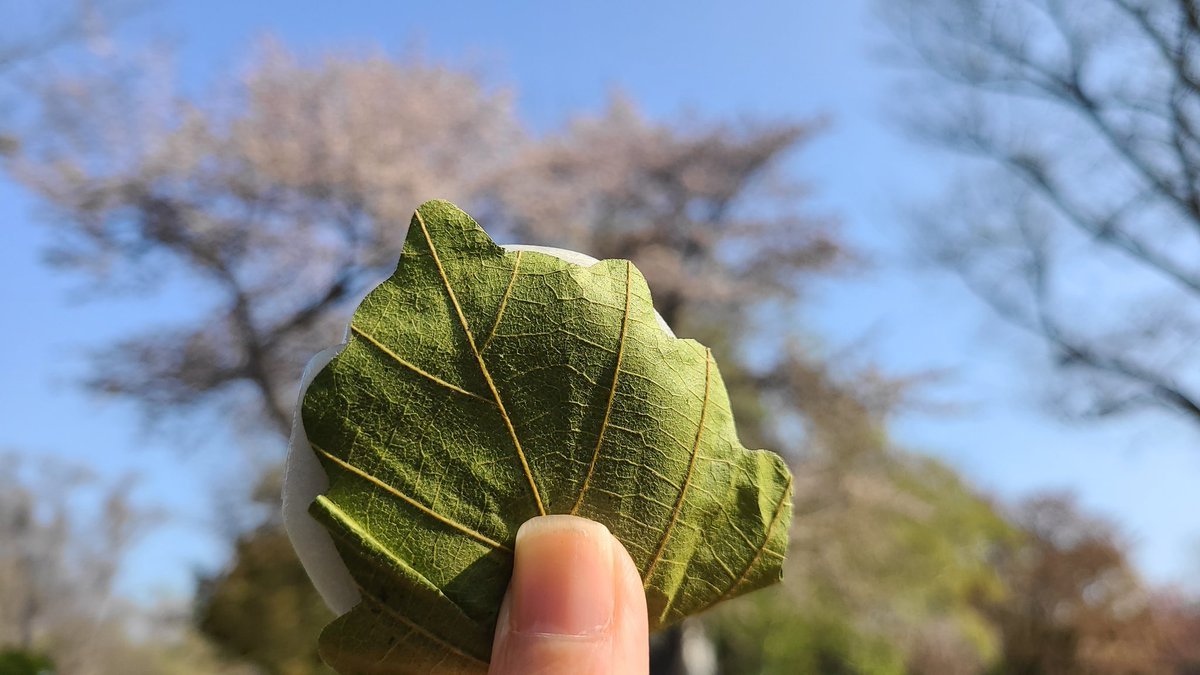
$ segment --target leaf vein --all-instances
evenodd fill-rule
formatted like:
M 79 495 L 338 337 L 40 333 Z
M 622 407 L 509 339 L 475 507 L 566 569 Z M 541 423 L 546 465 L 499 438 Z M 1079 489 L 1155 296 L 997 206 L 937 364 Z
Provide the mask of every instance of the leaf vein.
M 766 550 L 772 534 L 784 511 L 783 507 L 787 503 L 792 484 L 792 478 L 790 473 L 770 523 L 765 531 L 763 540 L 748 564 L 741 574 L 729 587 L 724 593 L 715 600 L 713 604 L 721 601 L 730 596 L 746 579 Z
M 415 632 L 425 636 L 444 647 L 449 651 L 484 667 L 489 665 L 482 660 L 462 650 L 449 641 L 428 630 L 385 603 L 378 597 L 373 594 L 356 581 L 356 585 L 363 597 L 367 599 L 380 607 L 387 613 L 395 618 Z
M 684 480 L 672 514 L 656 552 L 643 575 L 644 585 L 648 588 L 650 584 L 651 575 L 664 553 L 668 542 L 677 523 L 693 476 L 698 457 L 710 398 L 712 361 L 711 350 L 705 349 L 705 390 L 696 435 Z
M 393 486 L 358 467 L 336 456 L 310 441 L 310 446 L 319 453 L 330 460 L 343 469 L 360 477 L 417 509 L 423 513 L 448 526 L 459 531 L 484 544 L 494 549 L 512 553 L 512 549 L 454 520 L 440 514 L 397 489 Z
M 486 352 L 495 335 L 497 330 L 504 315 L 508 301 L 517 278 L 522 258 L 523 251 L 517 251 L 512 274 L 502 297 L 492 328 L 480 349 L 481 352 Z
M 618 346 L 612 380 L 604 414 L 591 460 L 585 477 L 574 505 L 569 513 L 573 515 L 577 513 L 582 503 L 595 471 L 606 432 L 608 428 L 611 415 L 618 388 L 618 384 L 627 337 L 627 332 L 631 307 L 631 291 L 632 263 L 626 260 L 625 291 L 625 298 L 622 321 L 618 341 Z
M 476 345 L 467 320 L 440 259 L 423 217 L 418 209 L 415 213 L 415 217 L 421 229 L 436 267 L 461 324 L 471 349 L 508 431 L 534 498 L 538 515 L 546 515 L 546 511 L 531 470 L 512 421 L 504 406 L 500 394 L 479 350 Z
M 401 357 L 364 330 L 351 323 L 350 328 L 351 332 L 370 344 L 402 366 L 423 377 L 441 386 L 456 392 L 479 400 L 490 405 L 494 405 L 493 401 L 440 378 L 422 369 Z

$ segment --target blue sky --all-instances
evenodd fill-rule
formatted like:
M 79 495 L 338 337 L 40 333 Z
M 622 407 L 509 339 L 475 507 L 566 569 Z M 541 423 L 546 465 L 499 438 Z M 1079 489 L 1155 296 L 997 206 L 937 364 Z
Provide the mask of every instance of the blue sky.
M 897 74 L 877 53 L 881 42 L 866 1 L 717 3 L 695 2 L 350 3 L 220 2 L 163 2 L 123 30 L 122 39 L 174 41 L 185 84 L 196 88 L 243 62 L 256 39 L 269 33 L 300 53 L 373 44 L 398 54 L 417 44 L 428 56 L 481 70 L 489 80 L 515 88 L 520 116 L 537 130 L 553 130 L 573 113 L 599 110 L 614 87 L 627 91 L 650 117 L 829 116 L 833 126 L 794 160 L 794 170 L 817 189 L 813 209 L 840 217 L 849 237 L 874 258 L 874 268 L 852 279 L 820 285 L 804 321 L 832 347 L 868 337 L 864 351 L 894 373 L 949 368 L 950 375 L 926 394 L 962 405 L 955 414 L 912 414 L 898 420 L 893 430 L 900 443 L 944 458 L 982 488 L 1010 499 L 1044 489 L 1068 489 L 1121 525 L 1143 571 L 1155 582 L 1186 582 L 1200 568 L 1200 492 L 1194 489 L 1200 458 L 1195 430 L 1158 415 L 1085 427 L 1060 424 L 1037 408 L 1042 354 L 1037 343 L 991 319 L 951 278 L 916 269 L 900 216 L 902 206 L 936 192 L 951 170 L 944 158 L 906 143 L 885 114 Z M 178 296 L 80 304 L 75 280 L 59 278 L 38 260 L 45 233 L 36 223 L 36 208 L 13 187 L 0 181 L 0 218 L 6 235 L 0 251 L 0 308 L 13 320 L 0 343 L 1 447 L 72 458 L 95 466 L 107 477 L 134 470 L 144 478 L 135 492 L 139 503 L 167 507 L 175 518 L 135 548 L 122 588 L 137 597 L 188 593 L 193 570 L 219 564 L 224 551 L 210 492 L 228 477 L 224 452 L 236 452 L 216 425 L 202 452 L 174 453 L 170 438 L 143 433 L 138 415 L 127 404 L 97 399 L 74 386 L 86 349 L 188 311 Z

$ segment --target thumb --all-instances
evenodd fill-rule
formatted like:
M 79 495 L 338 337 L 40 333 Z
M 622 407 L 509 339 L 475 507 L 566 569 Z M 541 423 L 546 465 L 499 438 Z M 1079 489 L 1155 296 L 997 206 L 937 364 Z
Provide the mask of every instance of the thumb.
M 640 576 L 624 547 L 601 524 L 578 517 L 557 515 L 534 518 L 524 524 L 517 533 L 513 577 L 498 619 L 489 675 L 546 675 L 562 673 L 573 675 L 644 675 L 649 672 L 646 604 Z

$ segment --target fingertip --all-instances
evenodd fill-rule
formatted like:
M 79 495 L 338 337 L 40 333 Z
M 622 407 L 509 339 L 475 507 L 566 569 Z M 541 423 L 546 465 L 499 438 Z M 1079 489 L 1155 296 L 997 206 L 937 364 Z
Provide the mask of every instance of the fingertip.
M 615 603 L 613 650 L 613 673 L 627 673 L 631 675 L 646 675 L 649 671 L 649 648 L 647 608 L 643 583 L 638 569 L 623 545 L 614 536 L 612 546 L 616 598 Z
M 618 585 L 625 583 L 617 572 L 615 548 L 627 559 L 625 552 L 602 524 L 571 516 L 544 516 L 527 521 L 519 530 L 516 540 L 513 577 L 498 619 L 490 672 L 494 675 L 528 675 L 538 673 L 567 673 L 585 675 L 624 672 L 613 666 L 614 637 L 618 632 L 618 616 L 623 616 L 623 608 L 618 607 Z

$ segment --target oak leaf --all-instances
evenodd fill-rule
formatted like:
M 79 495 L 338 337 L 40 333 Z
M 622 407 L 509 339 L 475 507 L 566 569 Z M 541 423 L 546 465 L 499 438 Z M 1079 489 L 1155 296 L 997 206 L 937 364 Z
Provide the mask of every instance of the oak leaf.
M 319 640 L 322 657 L 342 673 L 485 672 L 498 610 L 510 577 L 515 533 L 524 520 L 543 514 L 574 514 L 601 522 L 622 542 L 643 574 L 652 631 L 780 579 L 791 517 L 791 475 L 775 453 L 747 450 L 738 442 L 725 388 L 710 351 L 693 340 L 677 339 L 659 325 L 644 278 L 628 260 L 605 260 L 585 267 L 536 251 L 507 251 L 494 243 L 475 221 L 449 202 L 431 201 L 416 210 L 396 272 L 366 297 L 353 315 L 346 346 L 314 377 L 302 400 L 303 430 L 330 483 L 308 510 L 329 532 L 357 590 L 359 603 L 328 626 Z

